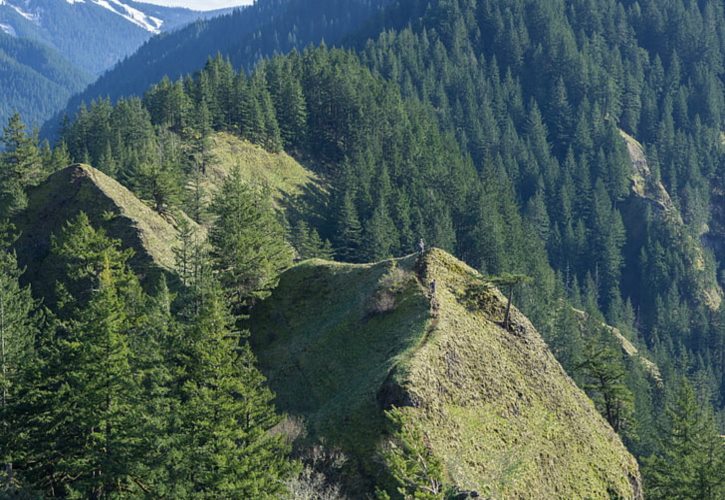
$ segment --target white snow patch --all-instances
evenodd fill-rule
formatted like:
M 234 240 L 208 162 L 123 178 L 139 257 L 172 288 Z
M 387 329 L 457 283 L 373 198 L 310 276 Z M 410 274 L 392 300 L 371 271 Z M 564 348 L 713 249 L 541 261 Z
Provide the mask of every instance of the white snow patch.
M 1 31 L 9 35 L 14 37 L 17 36 L 15 29 L 11 26 L 7 24 L 0 23 L 0 31 Z
M 38 13 L 34 14 L 27 12 L 16 6 L 11 4 L 6 4 L 9 6 L 14 9 L 17 13 L 26 19 L 32 22 L 36 23 L 38 22 L 40 17 Z
M 148 15 L 139 10 L 122 3 L 118 0 L 91 0 L 96 4 L 107 9 L 148 31 L 156 34 L 160 33 L 160 29 L 164 21 Z
M 67 3 L 72 5 L 78 3 L 85 3 L 85 0 L 66 0 Z

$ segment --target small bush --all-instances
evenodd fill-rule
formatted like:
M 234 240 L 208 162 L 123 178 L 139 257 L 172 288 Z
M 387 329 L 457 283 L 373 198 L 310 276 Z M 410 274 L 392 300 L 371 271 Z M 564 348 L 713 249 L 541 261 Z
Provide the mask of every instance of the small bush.
M 412 277 L 411 273 L 399 267 L 394 263 L 389 271 L 382 276 L 379 281 L 378 288 L 380 290 L 386 290 L 394 294 L 396 294 L 404 290 L 405 287 Z
M 299 476 L 292 479 L 287 482 L 287 486 L 290 498 L 294 500 L 342 500 L 345 498 L 342 494 L 338 485 L 329 484 L 324 474 L 317 472 L 310 466 L 305 466 Z
M 347 456 L 340 450 L 336 448 L 329 448 L 319 443 L 308 447 L 296 450 L 294 454 L 303 464 L 301 474 L 287 482 L 290 498 L 297 500 L 342 500 L 346 499 L 339 484 L 342 478 L 343 470 L 348 461 Z
M 376 292 L 371 303 L 370 312 L 376 314 L 382 314 L 394 310 L 396 306 L 396 298 L 394 294 L 386 290 Z
M 285 440 L 290 444 L 293 444 L 307 435 L 307 430 L 304 422 L 301 418 L 292 416 L 287 416 L 277 424 L 272 430 L 272 434 L 283 435 Z
M 412 273 L 398 267 L 394 262 L 390 269 L 379 279 L 377 289 L 370 302 L 369 309 L 369 314 L 383 314 L 394 310 L 397 305 L 397 297 L 405 288 L 413 276 Z

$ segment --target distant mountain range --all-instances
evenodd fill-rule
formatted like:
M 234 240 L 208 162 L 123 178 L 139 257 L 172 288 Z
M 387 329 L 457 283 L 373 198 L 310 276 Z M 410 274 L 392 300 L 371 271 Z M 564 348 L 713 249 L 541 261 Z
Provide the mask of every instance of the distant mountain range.
M 0 0 L 0 123 L 5 123 L 9 114 L 18 110 L 29 123 L 40 124 L 62 106 L 70 96 L 81 90 L 103 72 L 138 49 L 144 42 L 156 34 L 174 29 L 200 18 L 212 17 L 228 11 L 199 12 L 182 8 L 171 8 L 122 0 Z
M 201 19 L 181 29 L 152 38 L 132 55 L 120 62 L 81 93 L 71 99 L 63 112 L 45 126 L 42 135 L 53 136 L 63 114 L 74 115 L 81 102 L 89 103 L 96 98 L 109 97 L 113 100 L 129 95 L 140 95 L 150 86 L 166 76 L 175 79 L 199 69 L 210 56 L 219 53 L 229 58 L 235 67 L 250 69 L 262 58 L 325 42 L 329 45 L 339 45 L 365 29 L 372 21 L 385 12 L 387 7 L 399 3 L 392 0 L 350 0 L 346 2 L 331 0 L 267 0 L 213 19 Z
M 4 33 L 0 33 L 0 123 L 4 126 L 11 114 L 18 110 L 26 121 L 36 124 L 46 117 L 53 114 L 73 93 L 81 90 L 90 80 L 89 75 L 73 66 L 55 50 L 37 41 L 12 37 Z

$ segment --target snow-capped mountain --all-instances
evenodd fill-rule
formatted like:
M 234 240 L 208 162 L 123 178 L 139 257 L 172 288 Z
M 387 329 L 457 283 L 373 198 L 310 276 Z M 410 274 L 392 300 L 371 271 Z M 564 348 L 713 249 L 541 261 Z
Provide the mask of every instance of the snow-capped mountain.
M 136 25 L 154 34 L 160 33 L 162 27 L 165 22 L 161 19 L 148 15 L 142 11 L 129 5 L 116 0 L 87 0 L 88 2 L 102 7 Z M 86 3 L 86 0 L 64 0 L 71 5 Z
M 98 75 L 134 51 L 153 35 L 173 29 L 201 17 L 210 17 L 220 12 L 198 12 L 181 8 L 171 8 L 125 0 L 0 0 L 0 31 L 6 34 L 43 43 L 63 55 L 69 62 L 90 75 Z
M 171 8 L 125 0 L 0 0 L 0 127 L 4 126 L 12 113 L 19 112 L 28 123 L 38 126 L 64 107 L 69 97 L 78 92 L 104 72 L 134 52 L 150 38 L 198 19 L 218 15 L 221 11 L 203 13 L 181 8 Z

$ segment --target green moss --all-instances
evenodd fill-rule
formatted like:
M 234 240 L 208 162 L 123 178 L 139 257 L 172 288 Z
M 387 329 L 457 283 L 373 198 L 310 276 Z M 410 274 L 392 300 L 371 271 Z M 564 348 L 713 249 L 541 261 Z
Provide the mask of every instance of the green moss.
M 376 453 L 386 434 L 382 406 L 393 401 L 405 405 L 404 416 L 423 429 L 429 446 L 445 465 L 450 481 L 461 488 L 472 489 L 502 498 L 605 498 L 612 495 L 628 498 L 638 495 L 639 475 L 636 462 L 581 390 L 568 378 L 526 318 L 514 310 L 511 331 L 500 328 L 505 302 L 498 290 L 481 287 L 481 276 L 446 253 L 434 249 L 419 266 L 414 256 L 397 261 L 397 265 L 415 275 L 398 294 L 393 311 L 371 315 L 369 301 L 378 292 L 382 277 L 394 264 L 390 261 L 372 265 L 347 265 L 318 261 L 306 261 L 283 275 L 280 286 L 252 317 L 253 340 L 263 371 L 267 373 L 282 410 L 306 420 L 311 438 L 335 444 L 357 459 L 363 473 L 373 478 L 379 471 Z M 436 279 L 436 307 L 431 309 L 427 284 Z

